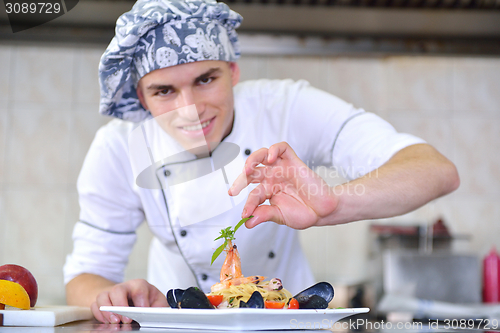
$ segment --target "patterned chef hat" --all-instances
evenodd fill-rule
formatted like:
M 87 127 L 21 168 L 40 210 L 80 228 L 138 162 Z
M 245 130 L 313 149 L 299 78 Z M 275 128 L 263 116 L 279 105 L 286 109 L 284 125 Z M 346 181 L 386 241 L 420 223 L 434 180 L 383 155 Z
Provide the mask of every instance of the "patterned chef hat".
M 227 6 L 214 0 L 138 0 L 130 11 L 119 17 L 116 25 L 115 36 L 101 58 L 99 69 L 99 75 L 101 95 L 99 113 L 136 122 L 145 119 L 149 114 L 139 102 L 136 91 L 138 81 L 145 75 L 154 70 L 195 61 L 212 60 L 234 61 L 241 55 L 236 30 L 243 18 Z

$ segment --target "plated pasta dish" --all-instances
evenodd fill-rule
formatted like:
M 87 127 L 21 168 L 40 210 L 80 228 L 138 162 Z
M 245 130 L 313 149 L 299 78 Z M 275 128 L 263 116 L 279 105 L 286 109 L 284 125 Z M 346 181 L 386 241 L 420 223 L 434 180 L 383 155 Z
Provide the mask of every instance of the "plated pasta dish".
M 221 236 L 215 239 L 225 239 L 224 243 L 216 250 L 212 259 L 212 263 L 223 251 L 227 254 L 220 273 L 220 281 L 211 287 L 211 292 L 206 294 L 197 287 L 191 287 L 185 290 L 179 289 L 172 289 L 168 291 L 166 297 L 171 308 L 178 308 L 220 309 L 235 308 L 256 308 L 279 309 L 325 309 L 334 296 L 334 288 L 327 282 L 320 282 L 308 288 L 294 296 L 284 288 L 282 282 L 278 277 L 265 282 L 265 277 L 256 275 L 247 277 L 243 276 L 241 269 L 241 261 L 237 247 L 233 242 L 235 231 L 247 220 L 245 218 L 237 224 L 233 230 L 229 227 L 221 231 Z

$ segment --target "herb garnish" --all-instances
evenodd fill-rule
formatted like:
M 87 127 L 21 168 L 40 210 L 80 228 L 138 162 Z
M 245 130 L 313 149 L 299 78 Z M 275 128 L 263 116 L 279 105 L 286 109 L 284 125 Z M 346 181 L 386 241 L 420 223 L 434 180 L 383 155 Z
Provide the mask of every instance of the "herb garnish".
M 213 263 L 226 247 L 229 241 L 231 241 L 235 239 L 234 235 L 237 230 L 248 220 L 254 216 L 251 216 L 247 218 L 243 218 L 234 228 L 234 230 L 230 227 L 225 228 L 220 231 L 220 236 L 215 239 L 213 241 L 224 238 L 225 240 L 223 244 L 217 248 L 213 254 L 211 262 L 211 266 Z

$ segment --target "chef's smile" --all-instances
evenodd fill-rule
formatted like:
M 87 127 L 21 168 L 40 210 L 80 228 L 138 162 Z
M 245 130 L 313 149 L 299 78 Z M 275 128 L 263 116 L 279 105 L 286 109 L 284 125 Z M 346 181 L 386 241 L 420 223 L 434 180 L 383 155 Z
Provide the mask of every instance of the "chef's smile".
M 193 137 L 202 136 L 200 135 L 206 136 L 208 135 L 210 131 L 214 128 L 215 120 L 216 116 L 212 118 L 205 121 L 199 121 L 201 122 L 197 124 L 178 126 L 178 127 L 184 134 Z

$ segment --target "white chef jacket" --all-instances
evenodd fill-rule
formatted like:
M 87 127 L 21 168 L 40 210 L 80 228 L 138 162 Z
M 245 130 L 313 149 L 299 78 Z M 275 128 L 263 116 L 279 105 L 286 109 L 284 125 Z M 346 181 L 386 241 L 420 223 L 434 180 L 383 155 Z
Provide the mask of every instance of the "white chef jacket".
M 214 242 L 221 228 L 234 225 L 239 221 L 248 190 L 241 194 L 232 207 L 217 214 L 212 212 L 195 223 L 185 223 L 186 217 L 202 215 L 220 203 L 228 202 L 227 188 L 220 177 L 228 177 L 230 185 L 240 171 L 244 161 L 251 152 L 284 141 L 288 142 L 300 159 L 312 168 L 321 165 L 334 166 L 348 179 L 355 179 L 382 165 L 400 149 L 424 141 L 411 135 L 399 133 L 389 124 L 374 114 L 358 109 L 336 97 L 312 87 L 306 81 L 278 80 L 256 80 L 240 83 L 234 88 L 235 102 L 235 114 L 232 132 L 222 141 L 236 144 L 240 149 L 233 168 L 227 168 L 225 176 L 218 169 L 208 175 L 196 178 L 208 185 L 197 186 L 195 191 L 189 192 L 189 185 L 173 186 L 166 181 L 194 163 L 191 158 L 178 157 L 182 148 L 166 134 L 147 130 L 152 123 L 133 123 L 116 119 L 112 121 L 98 131 L 83 165 L 77 184 L 81 209 L 80 221 L 76 223 L 73 234 L 74 248 L 64 265 L 65 284 L 81 273 L 97 274 L 115 282 L 122 282 L 129 255 L 136 240 L 135 230 L 145 219 L 155 237 L 150 248 L 148 271 L 148 280 L 163 292 L 171 288 L 185 288 L 196 284 L 207 293 L 219 279 L 220 269 L 224 260 L 223 254 L 210 266 L 212 253 L 222 242 Z M 236 234 L 236 242 L 242 261 L 242 271 L 245 276 L 258 275 L 281 278 L 285 287 L 294 293 L 314 284 L 313 276 L 300 246 L 296 230 L 273 223 L 264 223 L 250 230 L 241 227 Z M 162 185 L 157 188 L 145 188 L 137 185 L 139 174 L 149 167 L 151 177 Z M 138 132 L 143 139 L 131 140 Z

